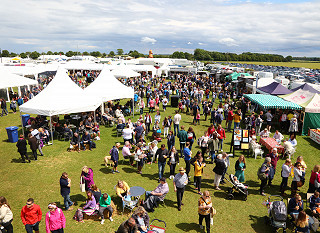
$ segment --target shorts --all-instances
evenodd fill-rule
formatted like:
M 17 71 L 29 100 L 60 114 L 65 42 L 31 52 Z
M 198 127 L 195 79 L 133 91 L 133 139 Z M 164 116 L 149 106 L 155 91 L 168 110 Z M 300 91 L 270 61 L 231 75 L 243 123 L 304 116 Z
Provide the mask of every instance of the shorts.
M 270 126 L 271 126 L 271 121 L 267 121 L 267 125 Z
M 39 231 L 39 222 L 34 223 L 36 224 L 27 224 L 26 223 L 25 228 L 27 232 L 28 233 L 33 233 L 33 231 Z

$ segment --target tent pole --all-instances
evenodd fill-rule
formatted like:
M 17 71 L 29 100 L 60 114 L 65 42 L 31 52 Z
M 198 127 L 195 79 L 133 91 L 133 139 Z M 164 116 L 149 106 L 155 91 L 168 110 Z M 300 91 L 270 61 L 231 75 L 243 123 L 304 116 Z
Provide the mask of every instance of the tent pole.
M 20 113 L 20 117 L 22 125 L 22 133 L 24 136 L 24 127 L 22 118 L 20 109 L 19 111 Z
M 94 110 L 94 121 L 96 124 L 96 114 Z
M 50 116 L 50 127 L 51 133 L 52 143 L 53 145 L 53 136 L 52 123 L 52 118 L 51 120 L 52 116 Z
M 102 101 L 101 108 L 101 113 L 103 116 L 104 112 L 104 103 Z
M 304 124 L 306 115 L 306 112 L 304 112 L 303 123 L 301 135 L 303 135 L 304 128 Z M 307 135 L 308 135 L 308 134 L 307 133 Z
M 6 87 L 7 91 L 7 102 L 11 102 L 10 101 L 9 89 L 7 88 Z
M 133 112 L 133 118 L 134 116 L 134 98 L 131 100 L 133 100 L 133 104 L 131 105 L 133 105 L 133 109 L 132 114 Z

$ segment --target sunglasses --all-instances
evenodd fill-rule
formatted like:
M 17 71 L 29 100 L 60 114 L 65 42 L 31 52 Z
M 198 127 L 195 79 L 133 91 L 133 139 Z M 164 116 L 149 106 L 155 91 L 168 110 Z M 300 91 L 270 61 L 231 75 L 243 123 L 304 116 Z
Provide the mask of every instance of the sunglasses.
M 30 204 L 28 203 L 25 204 L 29 206 L 32 205 L 33 203 Z

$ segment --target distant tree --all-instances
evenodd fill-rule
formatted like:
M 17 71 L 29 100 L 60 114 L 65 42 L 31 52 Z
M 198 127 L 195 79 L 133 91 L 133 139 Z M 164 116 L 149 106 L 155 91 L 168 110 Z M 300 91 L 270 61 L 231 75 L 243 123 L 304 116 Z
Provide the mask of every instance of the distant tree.
M 21 54 L 20 52 L 20 57 L 24 59 L 27 58 L 27 54 L 23 52 Z
M 132 51 L 132 50 L 127 54 L 130 56 L 136 58 L 140 57 L 144 57 L 144 54 L 139 53 L 137 50 Z
M 83 52 L 84 57 L 85 56 L 89 56 L 90 55 L 89 52 L 85 51 L 86 52 Z
M 36 60 L 34 59 L 38 59 L 40 55 L 37 51 L 34 51 L 30 53 L 30 58 Z
M 66 56 L 69 57 L 71 57 L 75 55 L 76 53 L 72 51 L 68 51 L 67 53 L 66 51 Z
M 290 62 L 294 59 L 293 58 L 292 56 L 289 56 L 285 57 L 285 59 L 286 62 Z
M 61 51 L 57 54 L 61 55 L 64 55 L 64 52 Z
M 114 57 L 115 55 L 114 51 L 110 51 L 108 55 L 110 57 Z
M 89 55 L 96 57 L 100 57 L 103 55 L 98 51 L 94 51 L 89 53 L 91 54 Z
M 103 53 L 102 56 L 104 58 L 108 55 L 105 53 Z
M 117 49 L 117 55 L 121 55 L 119 56 L 123 55 L 124 52 L 123 49 Z
M 45 54 L 50 55 L 54 55 L 52 51 L 47 51 L 47 53 Z
M 12 52 L 10 53 L 10 57 L 16 57 L 18 55 L 16 53 Z
M 2 57 L 9 57 L 10 55 L 9 51 L 7 50 L 2 50 L 2 55 L 1 53 Z

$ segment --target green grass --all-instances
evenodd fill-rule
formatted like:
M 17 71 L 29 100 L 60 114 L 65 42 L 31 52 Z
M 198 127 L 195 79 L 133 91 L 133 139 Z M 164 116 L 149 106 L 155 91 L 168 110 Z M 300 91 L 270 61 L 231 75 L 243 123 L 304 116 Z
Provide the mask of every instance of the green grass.
M 45 215 L 47 203 L 55 201 L 61 206 L 64 202 L 60 195 L 59 180 L 62 172 L 67 171 L 72 180 L 71 199 L 76 202 L 76 208 L 85 202 L 84 193 L 80 193 L 78 184 L 82 166 L 86 165 L 92 168 L 94 172 L 94 180 L 101 190 L 110 194 L 117 204 L 113 188 L 118 179 L 123 179 L 131 186 L 141 186 L 148 190 L 154 189 L 158 184 L 156 180 L 158 171 L 157 164 L 145 165 L 142 175 L 136 174 L 136 168 L 129 167 L 127 164 L 119 166 L 120 174 L 111 174 L 109 169 L 105 168 L 103 160 L 114 143 L 118 141 L 122 142 L 122 137 L 116 137 L 115 128 L 101 127 L 101 141 L 96 142 L 97 148 L 92 151 L 87 151 L 79 153 L 66 151 L 68 147 L 68 142 L 55 140 L 54 145 L 44 147 L 44 157 L 39 157 L 39 161 L 32 161 L 30 165 L 21 163 L 15 144 L 6 142 L 7 136 L 5 127 L 16 125 L 21 127 L 20 115 L 11 113 L 6 117 L 2 117 L 0 121 L 0 163 L 1 189 L 0 194 L 7 198 L 12 208 L 14 215 L 13 225 L 16 232 L 24 232 L 24 227 L 20 219 L 20 211 L 29 197 L 33 197 L 36 203 L 40 205 Z M 214 165 L 208 165 L 204 170 L 202 191 L 209 190 L 212 196 L 213 206 L 217 209 L 217 214 L 214 218 L 213 232 L 270 232 L 271 228 L 264 224 L 264 217 L 267 213 L 267 209 L 261 204 L 266 198 L 259 195 L 259 181 L 256 175 L 257 169 L 264 160 L 251 158 L 247 158 L 246 182 L 250 185 L 249 192 L 250 194 L 246 202 L 239 199 L 230 201 L 225 199 L 227 187 L 231 184 L 223 185 L 221 191 L 213 190 L 214 173 L 212 171 Z M 193 189 L 193 185 L 189 185 L 184 196 L 184 205 L 181 212 L 177 211 L 175 194 L 173 190 L 172 180 L 168 180 L 170 191 L 166 198 L 166 207 L 160 205 L 155 212 L 150 214 L 150 219 L 157 218 L 167 222 L 167 232 L 200 232 L 198 226 L 197 201 L 199 196 Z M 128 214 L 114 216 L 114 222 L 107 221 L 103 226 L 97 221 L 88 220 L 83 223 L 78 223 L 71 219 L 75 211 L 65 212 L 67 221 L 66 232 L 86 233 L 91 232 L 114 232 L 122 222 L 128 218 Z M 318 162 L 319 146 L 308 138 L 298 136 L 298 148 L 295 156 L 303 155 L 308 166 L 306 180 L 308 181 L 312 167 Z M 277 194 L 281 180 L 280 173 L 281 166 L 284 161 L 280 159 L 274 182 L 274 187 L 265 189 L 267 194 Z M 201 125 L 194 127 L 197 136 L 201 136 L 209 125 L 209 121 L 204 122 L 202 117 Z M 189 115 L 182 114 L 182 121 L 181 125 L 190 126 L 192 119 Z M 231 158 L 231 165 L 228 172 L 234 172 L 234 163 L 242 151 L 237 151 L 235 158 Z M 227 132 L 227 139 L 224 145 L 224 151 L 229 151 L 231 138 L 231 134 Z M 161 112 L 163 118 L 169 114 L 173 115 L 174 108 L 169 107 L 165 113 Z M 45 222 L 40 223 L 41 232 L 45 232 Z M 308 184 L 301 188 L 301 193 L 306 193 Z M 194 155 L 199 148 L 195 145 L 192 150 Z M 169 167 L 166 165 L 165 172 L 168 178 Z M 184 166 L 183 159 L 179 164 Z M 166 139 L 162 142 L 166 144 Z M 118 204 L 119 209 L 122 206 Z
M 261 65 L 272 66 L 279 66 L 292 67 L 296 67 L 301 68 L 299 67 L 314 69 L 320 69 L 320 62 L 309 62 L 301 61 L 283 62 L 256 62 L 234 61 L 228 61 L 228 63 L 234 63 L 251 64 Z

